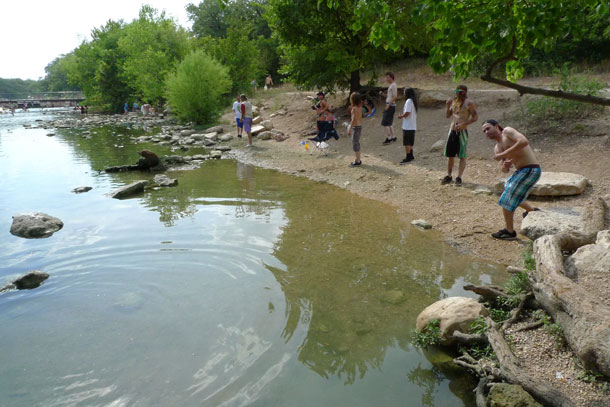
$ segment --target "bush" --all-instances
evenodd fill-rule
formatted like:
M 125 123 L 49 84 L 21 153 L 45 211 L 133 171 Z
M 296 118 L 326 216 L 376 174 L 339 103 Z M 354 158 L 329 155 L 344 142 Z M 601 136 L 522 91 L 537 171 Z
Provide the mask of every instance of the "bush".
M 539 98 L 531 99 L 527 102 L 527 109 L 531 120 L 537 121 L 544 120 L 550 120 L 562 121 L 566 119 L 572 121 L 576 118 L 585 118 L 595 114 L 603 112 L 604 106 L 563 99 L 548 97 L 543 97 Z M 605 88 L 605 84 L 589 79 L 585 76 L 571 75 L 568 66 L 566 65 L 558 72 L 561 78 L 557 90 L 565 92 L 575 93 L 593 96 L 599 96 L 601 90 Z
M 210 123 L 218 117 L 222 109 L 223 94 L 229 93 L 232 83 L 229 77 L 227 69 L 215 60 L 201 51 L 195 51 L 186 57 L 177 68 L 175 73 L 170 74 L 166 82 L 167 88 L 167 99 L 174 113 L 183 121 L 193 121 L 198 124 Z
M 432 320 L 420 331 L 416 331 L 414 335 L 413 341 L 416 346 L 422 349 L 427 350 L 431 346 L 437 345 L 441 342 L 440 333 L 440 320 Z

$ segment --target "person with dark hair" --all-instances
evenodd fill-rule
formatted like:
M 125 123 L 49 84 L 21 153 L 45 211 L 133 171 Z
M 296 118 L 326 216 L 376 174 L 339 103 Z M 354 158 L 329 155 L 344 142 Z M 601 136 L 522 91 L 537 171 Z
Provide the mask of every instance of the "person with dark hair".
M 514 226 L 514 212 L 518 206 L 525 209 L 523 216 L 527 216 L 528 212 L 540 210 L 526 202 L 529 193 L 541 176 L 541 168 L 526 137 L 515 129 L 510 127 L 502 128 L 496 120 L 491 119 L 483 122 L 482 130 L 488 139 L 495 141 L 494 159 L 500 162 L 502 172 L 507 173 L 513 165 L 517 169 L 505 183 L 505 187 L 498 203 L 502 208 L 506 228 L 492 234 L 493 238 L 505 240 L 514 240 L 517 236 Z
M 405 88 L 404 92 L 406 101 L 404 106 L 403 113 L 398 116 L 398 117 L 403 119 L 402 127 L 403 135 L 403 144 L 405 148 L 406 158 L 399 163 L 402 164 L 406 164 L 413 160 L 414 160 L 413 149 L 415 134 L 417 127 L 417 100 L 415 92 L 413 88 Z
M 355 160 L 349 165 L 352 167 L 359 166 L 363 163 L 361 162 L 360 143 L 361 129 L 362 110 L 363 100 L 358 92 L 353 92 L 350 97 L 350 105 L 351 121 L 348 130 L 348 135 L 351 136 L 353 149 L 355 153 Z
M 387 90 L 384 110 L 381 125 L 385 128 L 386 137 L 383 144 L 387 145 L 397 140 L 397 139 L 394 135 L 392 126 L 393 124 L 393 119 L 395 112 L 396 106 L 395 102 L 398 96 L 397 86 L 395 82 L 395 78 L 393 72 L 386 72 L 386 80 L 389 85 Z
M 253 117 L 253 113 L 252 104 L 248 100 L 245 94 L 240 95 L 241 104 L 240 108 L 242 121 L 244 130 L 247 134 L 248 138 L 248 143 L 245 147 L 252 147 L 252 135 L 251 130 Z
M 160 163 L 159 157 L 153 152 L 148 150 L 142 150 L 137 153 L 142 156 L 138 161 L 136 165 L 138 170 L 143 171 L 149 170 L 156 166 Z
M 455 90 L 455 95 L 447 100 L 446 105 L 446 118 L 452 117 L 450 129 L 444 151 L 444 155 L 448 158 L 448 174 L 442 179 L 441 184 L 449 184 L 453 181 L 452 176 L 452 172 L 456 155 L 460 159 L 457 178 L 456 176 L 455 185 L 462 186 L 462 178 L 466 165 L 468 134 L 467 127 L 478 120 L 478 116 L 475 103 L 468 99 L 467 94 L 467 87 L 464 85 L 459 85 Z
M 235 102 L 233 104 L 232 110 L 234 111 L 236 123 L 237 125 L 237 136 L 238 138 L 242 138 L 243 126 L 243 122 L 241 112 L 241 99 L 239 95 L 238 95 Z

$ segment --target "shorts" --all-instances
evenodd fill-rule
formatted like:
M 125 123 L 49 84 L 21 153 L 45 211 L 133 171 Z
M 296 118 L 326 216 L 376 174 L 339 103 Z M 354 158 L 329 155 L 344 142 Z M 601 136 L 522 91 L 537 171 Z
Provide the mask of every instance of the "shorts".
M 541 166 L 533 165 L 521 168 L 514 172 L 505 183 L 505 188 L 499 200 L 498 204 L 503 208 L 513 213 L 517 207 L 526 200 L 531 190 L 541 176 Z
M 354 126 L 352 129 L 352 141 L 353 151 L 355 152 L 359 152 L 361 147 L 360 144 L 360 140 L 362 127 L 360 126 Z
M 415 130 L 404 130 L 403 128 L 403 146 L 414 146 Z
M 241 118 L 236 118 L 237 127 L 239 128 L 243 128 L 243 120 L 242 122 Z
M 390 126 L 392 126 L 396 107 L 394 106 L 396 105 L 390 105 L 387 110 L 384 110 L 382 118 L 381 125 L 385 127 Z
M 461 159 L 466 158 L 467 154 L 468 134 L 467 130 L 458 130 L 460 131 L 451 130 L 448 135 L 448 138 L 445 147 L 444 152 L 444 156 L 449 157 L 457 157 Z
M 245 117 L 247 118 L 243 118 L 243 127 L 246 132 L 249 133 L 251 132 L 252 122 L 252 118 L 250 117 Z

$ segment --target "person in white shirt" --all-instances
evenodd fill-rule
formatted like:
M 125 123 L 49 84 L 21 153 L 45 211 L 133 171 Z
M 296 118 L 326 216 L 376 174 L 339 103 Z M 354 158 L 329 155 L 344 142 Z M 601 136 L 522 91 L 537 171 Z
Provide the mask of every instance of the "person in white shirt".
M 241 110 L 241 100 L 240 96 L 237 96 L 236 100 L 233 105 L 232 109 L 234 112 L 237 125 L 237 137 L 240 138 L 242 137 L 243 129 L 243 124 Z
M 393 117 L 395 113 L 396 107 L 395 101 L 396 101 L 398 94 L 397 86 L 394 80 L 395 80 L 394 74 L 391 72 L 386 72 L 386 80 L 389 84 L 386 96 L 385 106 L 382 119 L 381 125 L 385 128 L 386 138 L 383 144 L 387 145 L 397 140 L 397 139 L 394 135 L 392 126 L 393 124 Z
M 402 164 L 406 164 L 413 160 L 414 160 L 413 149 L 415 134 L 417 127 L 417 98 L 413 88 L 405 88 L 404 93 L 406 101 L 404 106 L 403 113 L 398 116 L 398 117 L 403 119 L 402 127 L 403 133 L 403 145 L 405 146 L 406 158 L 399 163 Z

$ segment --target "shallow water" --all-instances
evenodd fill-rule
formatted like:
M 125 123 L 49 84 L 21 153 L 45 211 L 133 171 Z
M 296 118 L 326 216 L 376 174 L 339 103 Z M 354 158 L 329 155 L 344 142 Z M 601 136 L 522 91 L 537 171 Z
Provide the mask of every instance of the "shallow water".
M 422 353 L 410 344 L 417 314 L 428 304 L 450 295 L 467 295 L 461 288 L 465 283 L 498 282 L 499 267 L 459 254 L 434 233 L 415 230 L 389 206 L 354 195 L 338 188 L 226 160 L 205 162 L 199 170 L 170 172 L 180 182 L 176 188 L 150 190 L 133 199 L 114 200 L 104 194 L 134 179 L 153 179 L 148 173 L 108 174 L 96 170 L 137 161 L 139 146 L 132 146 L 127 135 L 143 130 L 122 128 L 93 129 L 90 140 L 82 137 L 82 130 L 57 130 L 52 138 L 42 129 L 23 129 L 23 125 L 54 116 L 33 112 L 0 119 L 0 285 L 33 268 L 52 275 L 39 289 L 0 293 L 0 406 L 346 406 L 473 406 L 473 379 L 449 363 L 451 357 L 439 351 Z M 9 235 L 12 214 L 42 211 L 64 220 L 64 228 L 48 239 L 26 240 Z M 70 190 L 85 184 L 94 188 L 85 194 L 72 194 Z M 162 154 L 170 150 L 152 147 Z

